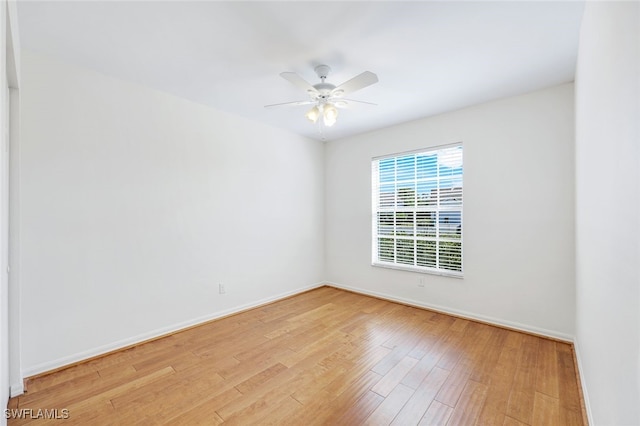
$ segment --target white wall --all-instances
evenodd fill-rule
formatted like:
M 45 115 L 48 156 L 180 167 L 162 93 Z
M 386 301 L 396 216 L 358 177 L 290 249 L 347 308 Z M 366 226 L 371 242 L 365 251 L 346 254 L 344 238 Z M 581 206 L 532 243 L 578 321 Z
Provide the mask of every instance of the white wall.
M 2 270 L 5 257 L 5 242 L 9 240 L 4 225 L 4 221 L 0 220 L 0 400 L 2 408 L 6 407 L 10 392 L 9 341 L 9 304 L 8 277 Z M 4 190 L 5 175 L 7 171 L 5 161 L 6 154 L 4 148 L 8 142 L 8 131 L 9 127 L 7 111 L 8 100 L 6 54 L 8 42 L 7 37 L 7 3 L 3 0 L 0 4 L 0 61 L 1 65 L 0 70 L 0 218 L 2 217 L 2 213 L 8 209 L 8 203 L 4 196 L 8 193 Z M 6 419 L 2 416 L 1 424 L 6 424 Z
M 2 83 L 0 87 L 0 213 L 1 217 L 0 232 L 0 349 L 0 400 L 4 409 L 10 395 L 16 388 L 16 380 L 22 378 L 19 374 L 19 360 L 15 359 L 19 349 L 19 337 L 15 334 L 16 317 L 17 312 L 13 304 L 16 300 L 17 296 L 16 288 L 12 286 L 7 270 L 9 259 L 9 174 L 10 146 L 15 141 L 15 125 L 17 121 L 17 110 L 13 107 L 17 106 L 19 66 L 20 62 L 16 2 L 2 0 L 0 4 L 0 62 L 2 66 L 0 72 L 0 79 Z M 0 424 L 6 424 L 6 420 L 3 414 L 0 419 Z
M 23 52 L 22 65 L 23 76 L 20 192 L 21 210 L 22 362 L 26 376 L 165 331 L 318 284 L 323 279 L 323 148 L 322 144 L 152 90 L 50 60 L 33 53 Z M 224 283 L 228 294 L 218 295 L 218 283 Z
M 20 96 L 19 84 L 10 86 L 10 143 L 8 159 L 9 163 L 9 209 L 8 213 L 9 237 L 8 243 L 9 255 L 8 259 L 10 270 L 8 283 L 9 287 L 9 356 L 11 396 L 15 396 L 23 393 L 24 389 L 21 360 L 20 296 L 21 292 L 19 276 L 20 269 L 19 252 L 19 135 Z
M 640 425 L 640 229 L 639 225 L 640 209 L 640 160 L 640 106 L 640 10 L 638 2 L 587 2 L 582 24 L 576 77 L 576 222 L 577 337 L 576 343 L 591 420 L 596 425 Z
M 573 84 L 559 86 L 469 108 L 326 144 L 325 187 L 326 238 L 325 242 L 326 276 L 329 282 L 374 294 L 381 294 L 420 305 L 428 306 L 571 340 L 574 332 L 575 299 L 574 286 Z M 460 141 L 464 144 L 464 279 L 436 276 L 371 267 L 371 185 L 370 170 L 372 157 L 446 144 Z M 418 288 L 419 278 L 425 278 L 425 288 Z

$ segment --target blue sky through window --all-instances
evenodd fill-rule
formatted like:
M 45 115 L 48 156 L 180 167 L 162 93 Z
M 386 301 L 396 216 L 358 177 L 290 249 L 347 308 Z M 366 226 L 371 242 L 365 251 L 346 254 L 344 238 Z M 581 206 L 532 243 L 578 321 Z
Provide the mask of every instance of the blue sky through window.
M 398 181 L 398 189 L 412 190 L 417 191 L 417 200 L 427 199 L 438 186 L 438 173 L 440 177 L 439 186 L 443 190 L 462 187 L 462 176 L 463 172 L 462 161 L 462 147 L 455 147 L 442 149 L 432 155 L 413 154 L 392 158 L 383 159 L 379 160 L 379 172 L 380 192 L 388 194 L 387 200 L 392 199 L 396 192 L 394 181 Z

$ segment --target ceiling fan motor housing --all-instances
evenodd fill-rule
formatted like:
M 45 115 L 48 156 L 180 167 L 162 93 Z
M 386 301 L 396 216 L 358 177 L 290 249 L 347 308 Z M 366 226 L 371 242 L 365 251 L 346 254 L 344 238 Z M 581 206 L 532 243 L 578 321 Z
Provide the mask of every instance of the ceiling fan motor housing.
M 322 82 L 324 83 L 319 83 L 312 86 L 318 91 L 315 93 L 309 93 L 317 99 L 327 99 L 331 97 L 332 96 L 332 92 L 335 88 L 336 86 L 332 84 L 326 83 Z

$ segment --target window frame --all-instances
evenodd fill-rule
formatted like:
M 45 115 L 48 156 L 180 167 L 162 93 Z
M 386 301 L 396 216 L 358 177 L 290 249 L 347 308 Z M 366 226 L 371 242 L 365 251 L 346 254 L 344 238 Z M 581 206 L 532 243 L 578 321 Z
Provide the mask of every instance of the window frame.
M 371 200 L 372 206 L 371 229 L 371 266 L 380 267 L 449 277 L 464 278 L 464 149 L 462 141 L 453 143 L 375 157 L 371 158 Z M 397 200 L 399 192 L 398 183 L 404 181 L 398 178 L 397 160 L 406 157 L 422 154 L 426 156 L 437 154 L 441 151 L 458 147 L 461 151 L 460 178 L 460 205 L 448 206 L 441 205 L 439 196 L 435 206 L 418 206 L 418 187 L 420 183 L 435 182 L 437 190 L 442 190 L 441 181 L 447 178 L 453 179 L 454 175 L 440 176 L 440 159 L 436 160 L 436 178 L 418 178 L 418 166 L 414 165 L 414 175 L 413 182 L 416 188 L 415 202 L 412 207 L 399 207 Z M 379 207 L 381 197 L 380 186 L 385 185 L 380 183 L 380 160 L 395 159 L 394 168 L 394 205 L 392 209 Z M 442 242 L 458 242 L 460 246 L 460 271 L 438 267 L 442 258 L 440 247 Z M 459 212 L 459 238 L 450 238 L 440 236 L 440 212 Z M 418 241 L 433 241 L 435 250 L 436 267 L 422 266 L 418 265 Z M 418 217 L 421 212 L 435 212 L 434 227 L 436 236 L 418 236 Z M 413 240 L 413 264 L 398 263 L 398 239 L 405 240 Z M 404 212 L 413 213 L 412 225 L 414 234 L 398 238 L 402 234 L 397 234 L 398 212 Z M 378 238 L 388 238 L 393 239 L 393 262 L 385 261 L 379 259 L 380 251 L 378 244 Z M 378 219 L 379 214 L 393 212 L 393 231 L 391 235 L 378 233 L 381 227 Z M 405 182 L 412 182 L 408 178 Z M 428 217 L 423 213 L 423 217 Z

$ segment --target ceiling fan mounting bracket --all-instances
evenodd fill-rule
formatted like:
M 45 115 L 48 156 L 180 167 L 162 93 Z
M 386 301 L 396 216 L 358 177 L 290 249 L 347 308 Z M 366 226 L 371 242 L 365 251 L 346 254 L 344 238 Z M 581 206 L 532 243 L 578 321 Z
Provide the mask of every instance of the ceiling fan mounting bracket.
M 314 68 L 314 70 L 319 78 L 324 82 L 328 75 L 331 71 L 331 68 L 327 65 L 319 65 Z

